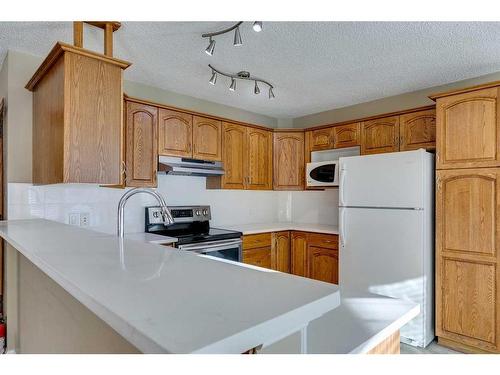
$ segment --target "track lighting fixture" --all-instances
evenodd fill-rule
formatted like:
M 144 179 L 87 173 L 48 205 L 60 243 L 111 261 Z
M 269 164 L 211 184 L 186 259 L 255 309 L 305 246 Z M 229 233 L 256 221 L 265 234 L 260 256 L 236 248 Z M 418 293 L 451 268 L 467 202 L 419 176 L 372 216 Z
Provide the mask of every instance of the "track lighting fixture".
M 255 21 L 253 24 L 253 30 L 256 32 L 260 32 L 262 29 L 262 21 Z
M 229 90 L 234 91 L 236 90 L 236 80 L 241 79 L 239 80 L 255 81 L 254 90 L 254 94 L 260 94 L 260 89 L 257 83 L 266 84 L 269 88 L 269 99 L 273 99 L 275 96 L 273 90 L 274 86 L 270 83 L 260 78 L 252 77 L 248 71 L 241 71 L 236 74 L 225 73 L 215 68 L 210 64 L 208 65 L 212 71 L 212 77 L 208 83 L 215 85 L 217 75 L 219 75 L 230 78 L 231 82 Z
M 241 46 L 243 44 L 242 41 L 239 29 L 239 27 L 238 26 L 235 30 L 234 40 L 233 42 L 233 46 Z
M 258 86 L 257 81 L 255 81 L 254 94 L 260 94 L 260 90 Z
M 213 37 L 227 33 L 235 30 L 233 44 L 233 46 L 239 46 L 243 45 L 239 27 L 244 21 L 240 21 L 228 28 L 219 31 L 202 34 L 202 38 L 209 38 L 210 41 L 208 46 L 205 51 L 208 55 L 212 56 L 214 52 L 215 46 L 215 41 Z M 253 25 L 253 30 L 259 33 L 262 29 L 262 21 L 255 21 Z
M 230 91 L 235 91 L 236 87 L 236 80 L 233 78 L 231 78 L 231 84 L 229 88 Z
M 212 76 L 210 80 L 209 81 L 210 84 L 215 85 L 217 80 L 217 74 L 216 72 L 212 70 Z
M 215 40 L 213 40 L 210 36 L 210 41 L 208 46 L 205 51 L 208 55 L 212 56 L 214 52 L 215 46 Z
M 274 99 L 275 97 L 274 93 L 273 92 L 273 87 L 270 87 L 269 90 L 269 99 Z

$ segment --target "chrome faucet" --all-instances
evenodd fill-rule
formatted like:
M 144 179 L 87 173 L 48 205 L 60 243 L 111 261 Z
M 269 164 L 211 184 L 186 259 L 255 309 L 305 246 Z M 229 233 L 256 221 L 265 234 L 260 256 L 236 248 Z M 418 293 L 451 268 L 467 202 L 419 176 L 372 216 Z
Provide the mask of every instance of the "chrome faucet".
M 149 194 L 155 197 L 158 201 L 161 208 L 161 214 L 163 221 L 164 225 L 173 224 L 174 220 L 164 198 L 160 194 L 154 190 L 147 188 L 142 188 L 138 187 L 127 191 L 121 198 L 118 204 L 118 217 L 117 234 L 120 238 L 124 236 L 124 208 L 127 201 L 130 197 L 136 194 L 140 193 L 144 193 Z

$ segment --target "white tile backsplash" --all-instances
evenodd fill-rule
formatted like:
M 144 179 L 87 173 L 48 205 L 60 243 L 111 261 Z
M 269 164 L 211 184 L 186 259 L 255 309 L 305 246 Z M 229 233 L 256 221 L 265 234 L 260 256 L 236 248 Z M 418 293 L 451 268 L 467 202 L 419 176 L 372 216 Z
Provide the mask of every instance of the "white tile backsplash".
M 158 177 L 158 190 L 166 199 L 168 205 L 185 205 L 208 204 L 212 210 L 212 226 L 224 226 L 255 223 L 286 222 L 325 224 L 338 225 L 338 190 L 289 192 L 283 191 L 210 190 L 205 187 L 206 181 L 205 177 L 179 176 L 169 176 L 161 174 Z M 64 184 L 37 186 L 24 183 L 8 183 L 8 220 L 38 217 L 68 223 L 70 212 L 90 212 L 90 223 L 89 228 L 108 233 L 116 233 L 116 214 L 118 201 L 125 191 L 124 189 L 105 188 L 92 184 Z M 126 205 L 125 228 L 126 232 L 144 232 L 144 207 L 157 204 L 153 197 L 143 194 L 139 194 L 130 198 Z

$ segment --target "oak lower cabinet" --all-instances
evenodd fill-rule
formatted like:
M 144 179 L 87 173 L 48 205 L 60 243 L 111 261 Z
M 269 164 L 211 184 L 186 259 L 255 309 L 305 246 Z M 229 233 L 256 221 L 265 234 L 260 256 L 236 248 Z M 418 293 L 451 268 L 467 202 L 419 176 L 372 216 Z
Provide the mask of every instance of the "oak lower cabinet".
M 260 190 L 271 190 L 273 185 L 272 181 L 273 171 L 273 147 L 272 143 L 274 134 L 270 131 L 227 122 L 222 122 L 222 160 L 225 173 L 222 177 L 207 177 L 207 188 L 212 189 L 237 189 Z
M 167 156 L 188 157 L 192 157 L 193 125 L 193 116 L 190 114 L 163 108 L 159 108 L 159 130 L 158 149 L 159 155 Z
M 273 238 L 272 251 L 271 255 L 272 261 L 272 268 L 276 270 L 281 272 L 290 273 L 291 264 L 290 253 L 290 231 L 282 231 L 280 232 L 274 232 L 272 236 Z
M 260 234 L 248 235 L 243 236 L 243 244 L 242 259 L 244 263 L 270 269 L 272 268 L 272 254 L 271 256 L 272 248 L 272 233 L 264 233 Z
M 275 131 L 274 136 L 274 146 L 273 150 L 274 158 L 274 167 L 273 186 L 274 190 L 303 190 L 305 183 L 304 141 L 304 132 Z
M 32 178 L 34 184 L 73 183 L 93 183 L 111 185 L 123 185 L 124 144 L 123 107 L 123 71 L 131 64 L 95 52 L 58 42 L 25 87 L 33 93 L 33 170 Z
M 436 112 L 434 108 L 429 110 L 421 111 L 404 114 L 400 116 L 400 151 L 404 151 L 415 150 L 420 148 L 429 149 L 435 149 L 436 131 Z
M 338 269 L 339 265 L 338 260 L 338 250 L 334 250 L 313 246 L 307 246 L 307 277 L 314 279 L 331 283 L 338 284 Z
M 125 101 L 125 145 L 126 143 L 125 158 L 126 162 L 125 169 L 125 182 L 126 186 L 137 187 L 157 187 L 157 177 L 158 155 L 157 147 L 158 143 L 157 131 L 158 127 L 158 108 L 153 106 L 129 101 Z
M 399 116 L 394 116 L 390 117 L 386 117 L 362 122 L 361 127 L 361 154 L 364 155 L 399 151 Z
M 322 281 L 338 284 L 339 266 L 338 239 L 338 235 L 322 234 L 306 232 L 292 231 L 290 236 L 291 240 L 291 273 L 296 275 L 310 278 Z
M 436 162 L 437 169 L 463 168 L 489 167 L 500 166 L 500 121 L 499 113 L 500 105 L 498 97 L 500 87 L 493 87 L 437 97 L 436 103 L 437 141 L 438 148 Z
M 442 344 L 466 351 L 500 352 L 500 208 L 500 168 L 479 168 L 476 169 L 437 170 L 436 216 L 436 333 Z
M 272 269 L 283 272 L 327 282 L 338 284 L 339 265 L 338 258 L 338 236 L 334 235 L 296 231 L 280 231 L 280 232 L 243 235 L 243 262 L 249 264 Z
M 307 233 L 305 232 L 292 231 L 291 234 L 291 273 L 295 275 L 306 277 L 308 273 L 307 268 Z

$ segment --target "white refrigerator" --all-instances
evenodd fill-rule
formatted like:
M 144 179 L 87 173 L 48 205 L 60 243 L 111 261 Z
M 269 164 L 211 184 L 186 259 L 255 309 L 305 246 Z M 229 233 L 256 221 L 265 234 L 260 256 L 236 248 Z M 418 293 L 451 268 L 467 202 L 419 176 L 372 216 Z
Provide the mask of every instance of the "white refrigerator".
M 434 339 L 434 155 L 422 150 L 340 158 L 339 199 L 339 230 L 340 234 L 339 269 L 339 283 L 342 288 L 366 291 L 378 294 L 412 301 L 420 304 L 420 314 L 401 329 L 401 341 L 416 346 L 425 347 Z

